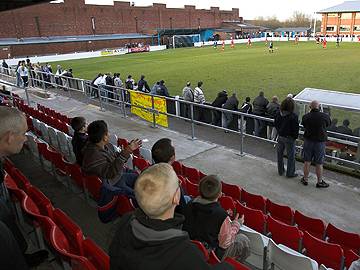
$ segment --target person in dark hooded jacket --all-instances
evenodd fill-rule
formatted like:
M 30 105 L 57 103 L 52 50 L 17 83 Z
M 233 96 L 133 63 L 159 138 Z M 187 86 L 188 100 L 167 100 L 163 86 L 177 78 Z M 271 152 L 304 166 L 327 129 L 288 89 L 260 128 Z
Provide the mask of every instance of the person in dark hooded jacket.
M 230 129 L 237 130 L 238 128 L 238 116 L 233 114 L 234 113 L 224 113 L 224 120 L 223 127 Z M 238 108 L 239 102 L 236 96 L 236 93 L 232 93 L 234 94 L 229 98 L 228 99 L 223 106 L 223 110 L 224 109 L 235 111 L 238 111 Z
M 219 92 L 216 98 L 212 103 L 212 106 L 219 108 L 222 108 L 223 104 L 227 101 L 228 97 L 226 90 L 222 90 L 224 91 Z M 212 110 L 212 125 L 221 126 L 221 122 L 222 114 L 221 112 L 216 110 Z
M 174 213 L 175 207 L 179 204 L 180 196 L 180 192 L 178 178 L 171 165 L 164 163 L 160 163 L 152 166 L 145 170 L 138 178 L 135 185 L 135 196 L 140 207 L 133 212 L 125 215 L 119 220 L 117 231 L 113 239 L 109 249 L 110 263 L 110 270 L 212 270 L 227 270 L 234 269 L 232 266 L 225 262 L 214 265 L 209 265 L 200 251 L 190 240 L 187 232 L 180 230 L 184 221 L 184 216 Z

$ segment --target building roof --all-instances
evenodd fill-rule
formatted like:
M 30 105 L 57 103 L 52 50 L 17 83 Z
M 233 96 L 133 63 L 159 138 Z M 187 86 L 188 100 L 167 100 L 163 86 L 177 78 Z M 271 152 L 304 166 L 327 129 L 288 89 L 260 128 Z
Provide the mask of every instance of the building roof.
M 224 21 L 222 24 L 222 28 L 227 29 L 232 29 L 236 31 L 240 31 L 247 30 L 251 29 L 252 31 L 254 29 L 259 31 L 263 31 L 270 30 L 270 28 L 261 26 L 258 26 L 248 23 L 236 21 L 235 22 L 229 21 Z
M 346 1 L 341 4 L 331 7 L 319 11 L 316 13 L 324 13 L 349 12 L 359 12 L 360 10 L 360 1 Z
M 1 0 L 0 3 L 0 12 L 3 11 L 10 10 L 14 9 L 28 6 L 42 3 L 49 2 L 51 1 L 49 0 Z
M 312 29 L 308 27 L 284 27 L 282 28 L 278 28 L 273 31 L 276 32 L 306 32 Z
M 299 102 L 306 103 L 311 103 L 311 101 L 316 100 L 320 102 L 320 104 L 329 106 L 343 109 L 356 111 L 360 111 L 360 94 L 349 93 L 336 91 L 327 90 L 311 88 L 306 88 L 299 93 L 299 94 L 294 97 L 294 100 Z
M 33 37 L 17 39 L 18 38 L 6 38 L 0 39 L 0 46 L 19 45 L 39 44 L 58 43 L 77 42 L 92 41 L 111 40 L 132 39 L 136 39 L 151 38 L 151 35 L 147 35 L 136 33 L 130 33 L 128 34 L 119 34 L 97 35 L 90 35 L 68 36 L 61 36 L 39 37 Z

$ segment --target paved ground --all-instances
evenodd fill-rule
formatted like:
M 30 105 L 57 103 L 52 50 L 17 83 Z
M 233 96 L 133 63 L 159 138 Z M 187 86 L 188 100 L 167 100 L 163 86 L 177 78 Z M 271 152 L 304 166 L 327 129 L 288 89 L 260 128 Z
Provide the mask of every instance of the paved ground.
M 104 112 L 99 110 L 95 103 L 81 97 L 70 98 L 60 95 L 54 95 L 52 99 L 47 100 L 31 95 L 31 100 L 45 105 L 70 116 L 84 115 L 88 122 L 98 119 L 105 119 L 110 127 L 111 132 L 128 139 L 137 137 L 150 140 L 143 144 L 150 149 L 155 141 L 163 137 L 171 138 L 175 146 L 177 158 L 187 165 L 195 167 L 207 174 L 218 174 L 223 179 L 228 182 L 237 184 L 251 192 L 263 195 L 278 203 L 286 204 L 309 215 L 320 218 L 346 230 L 360 233 L 360 180 L 336 173 L 327 171 L 325 179 L 331 184 L 330 189 L 320 190 L 315 188 L 315 178 L 312 174 L 309 186 L 305 187 L 300 184 L 298 179 L 288 179 L 277 175 L 274 149 L 272 145 L 247 140 L 245 146 L 246 156 L 238 156 L 238 137 L 210 128 L 196 126 L 196 140 L 191 140 L 190 133 L 190 126 L 182 120 L 170 120 L 170 129 L 152 128 L 150 124 L 133 117 L 123 118 L 117 109 L 109 109 Z M 103 224 L 99 222 L 95 208 L 87 204 L 81 196 L 72 193 L 50 175 L 42 170 L 39 164 L 30 160 L 28 155 L 23 154 L 13 158 L 15 162 L 52 201 L 55 206 L 61 208 L 74 219 L 82 229 L 85 235 L 92 237 L 100 246 L 107 250 L 111 235 L 116 224 Z M 301 170 L 302 164 L 297 164 L 297 168 Z M 22 90 L 17 90 L 18 94 L 23 95 Z M 46 267 L 38 269 L 52 269 Z

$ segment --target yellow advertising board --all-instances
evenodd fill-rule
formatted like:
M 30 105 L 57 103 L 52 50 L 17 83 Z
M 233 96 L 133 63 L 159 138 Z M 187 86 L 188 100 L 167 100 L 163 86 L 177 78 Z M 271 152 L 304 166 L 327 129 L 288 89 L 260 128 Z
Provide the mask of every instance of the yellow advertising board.
M 135 114 L 142 118 L 143 119 L 152 123 L 153 121 L 153 113 L 141 108 L 135 106 L 140 106 L 146 108 L 151 109 L 152 107 L 152 98 L 150 95 L 146 95 L 140 92 L 134 91 L 130 91 L 131 103 L 133 106 L 131 106 L 131 113 Z M 166 100 L 167 99 L 158 97 L 154 97 L 154 109 L 160 112 L 166 113 L 167 111 Z M 168 127 L 168 122 L 167 115 L 161 114 L 156 114 L 155 116 L 156 120 L 156 124 L 166 127 Z

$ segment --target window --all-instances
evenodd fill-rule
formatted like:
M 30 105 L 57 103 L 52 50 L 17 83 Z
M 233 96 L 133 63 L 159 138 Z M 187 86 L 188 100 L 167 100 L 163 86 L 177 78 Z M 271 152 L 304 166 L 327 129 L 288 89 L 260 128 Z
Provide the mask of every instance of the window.
M 326 29 L 326 31 L 330 32 L 335 31 L 336 27 L 337 26 L 327 26 Z
M 360 33 L 360 25 L 355 25 L 353 29 L 353 31 L 359 31 Z
M 348 25 L 341 25 L 340 28 L 340 32 L 349 32 L 350 30 L 350 26 Z
M 339 15 L 336 13 L 328 13 L 328 17 L 336 17 Z
M 341 19 L 352 19 L 352 13 L 342 13 L 341 15 Z

